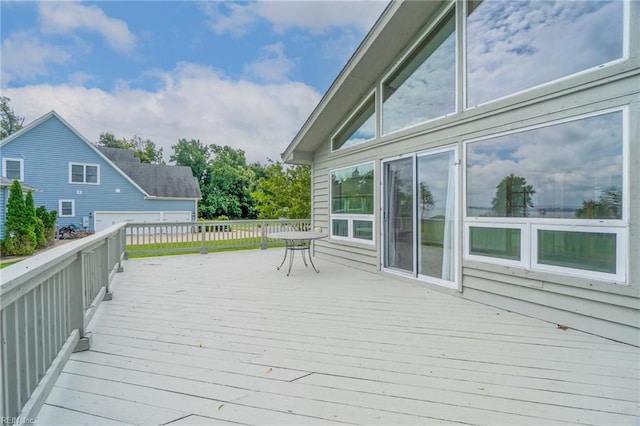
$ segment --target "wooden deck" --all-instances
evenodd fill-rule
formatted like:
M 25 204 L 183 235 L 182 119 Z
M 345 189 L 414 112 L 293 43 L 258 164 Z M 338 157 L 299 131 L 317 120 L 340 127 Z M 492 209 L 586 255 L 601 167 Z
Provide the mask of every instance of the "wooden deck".
M 275 269 L 281 260 L 282 248 L 199 255 L 188 255 L 128 260 L 113 285 L 114 299 L 101 305 L 90 326 L 93 337 L 91 351 L 73 354 L 36 420 L 37 425 L 169 424 L 173 425 L 234 424 L 431 424 L 450 423 L 504 425 L 591 424 L 595 425 L 638 424 L 640 393 L 640 349 L 476 303 L 408 283 L 315 259 L 321 272 L 317 275 L 297 258 L 290 277 Z

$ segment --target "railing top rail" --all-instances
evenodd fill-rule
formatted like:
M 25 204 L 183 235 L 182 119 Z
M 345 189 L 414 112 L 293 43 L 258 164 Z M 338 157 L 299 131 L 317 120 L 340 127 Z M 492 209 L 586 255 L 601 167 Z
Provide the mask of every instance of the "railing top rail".
M 206 224 L 232 224 L 236 223 L 249 224 L 256 223 L 254 224 L 269 223 L 298 223 L 309 222 L 311 219 L 263 219 L 236 219 L 232 220 L 218 220 L 196 221 L 180 221 L 146 222 L 126 222 L 126 226 L 156 226 L 179 225 L 189 225 L 194 226 Z
M 117 235 L 126 224 L 122 223 L 108 228 L 98 233 L 69 243 L 59 247 L 55 247 L 42 253 L 36 255 L 9 266 L 0 271 L 0 299 L 15 291 L 19 291 L 20 286 L 40 274 L 43 273 L 59 264 L 76 255 L 83 250 L 93 248 L 100 244 L 104 239 Z

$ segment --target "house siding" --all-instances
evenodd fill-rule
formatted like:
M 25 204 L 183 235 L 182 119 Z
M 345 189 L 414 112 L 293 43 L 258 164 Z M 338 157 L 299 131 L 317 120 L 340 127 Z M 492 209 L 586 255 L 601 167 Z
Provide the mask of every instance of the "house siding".
M 640 346 L 640 231 L 640 127 L 640 39 L 637 26 L 632 26 L 629 59 L 566 78 L 496 101 L 336 152 L 330 152 L 331 133 L 327 133 L 313 155 L 313 217 L 314 225 L 329 229 L 330 196 L 329 192 L 330 170 L 374 160 L 376 177 L 375 204 L 375 247 L 329 239 L 316 243 L 316 254 L 358 268 L 381 271 L 382 242 L 381 229 L 381 182 L 382 160 L 448 145 L 457 145 L 459 156 L 463 155 L 463 141 L 617 108 L 625 108 L 628 113 L 627 138 L 628 201 L 627 286 L 605 281 L 465 260 L 460 256 L 460 296 L 466 298 Z M 630 20 L 635 23 L 640 15 L 640 2 L 630 2 Z M 458 224 L 461 231 L 463 223 L 463 194 L 460 190 Z M 462 185 L 463 172 L 459 166 L 458 179 Z M 462 230 L 458 242 L 461 249 L 464 243 Z M 354 107 L 360 103 L 361 99 L 353 99 Z M 369 93 L 370 89 L 362 91 L 362 97 Z M 416 279 L 416 283 L 430 285 Z
M 25 177 L 23 183 L 37 189 L 33 194 L 35 206 L 44 206 L 49 210 L 59 211 L 59 200 L 75 200 L 75 215 L 71 217 L 59 217 L 57 223 L 59 227 L 73 224 L 82 227 L 83 217 L 89 217 L 89 230 L 93 230 L 93 211 L 170 211 L 174 210 L 195 212 L 195 200 L 145 199 L 145 194 L 58 118 L 53 115 L 46 120 L 2 146 L 2 156 L 23 158 Z M 94 164 L 99 165 L 99 184 L 83 184 L 69 183 L 69 163 Z

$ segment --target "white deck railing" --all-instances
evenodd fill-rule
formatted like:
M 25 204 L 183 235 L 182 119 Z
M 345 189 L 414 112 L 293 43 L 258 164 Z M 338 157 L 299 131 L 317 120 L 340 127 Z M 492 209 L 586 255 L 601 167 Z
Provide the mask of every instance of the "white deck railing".
M 269 233 L 290 230 L 308 231 L 311 227 L 311 221 L 307 219 L 279 219 L 275 220 L 235 220 L 192 222 L 134 223 L 127 223 L 127 232 L 126 255 L 143 255 L 192 252 L 205 254 L 211 251 L 247 248 L 260 248 L 265 249 L 270 246 L 283 245 L 283 241 L 267 237 Z
M 269 246 L 282 245 L 282 241 L 268 237 L 268 233 L 286 230 L 310 230 L 311 220 L 282 219 L 274 220 L 191 222 L 139 223 L 118 224 L 99 233 L 50 250 L 1 270 L 0 297 L 0 417 L 7 419 L 32 419 L 36 415 L 72 352 L 89 349 L 90 340 L 84 331 L 102 300 L 110 300 L 109 284 L 115 273 L 122 271 L 121 261 L 129 254 L 140 255 L 192 252 L 205 253 L 216 250 L 253 247 L 265 249 Z
M 89 339 L 85 334 L 85 329 L 101 301 L 110 299 L 109 284 L 115 273 L 122 270 L 121 264 L 125 251 L 125 224 L 119 224 L 99 233 L 50 250 L 2 269 L 0 289 L 0 416 L 4 419 L 30 419 L 34 418 L 65 363 L 73 351 L 88 349 Z

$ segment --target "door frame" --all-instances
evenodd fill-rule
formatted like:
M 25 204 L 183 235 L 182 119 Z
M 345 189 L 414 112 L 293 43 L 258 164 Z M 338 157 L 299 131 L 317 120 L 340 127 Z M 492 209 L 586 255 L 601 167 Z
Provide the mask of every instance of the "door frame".
M 381 271 L 412 278 L 425 283 L 434 284 L 439 287 L 461 291 L 461 272 L 460 268 L 462 248 L 461 231 L 461 208 L 460 196 L 462 188 L 460 174 L 460 149 L 459 144 L 454 142 L 446 145 L 387 158 L 381 160 L 380 187 L 381 198 L 380 211 L 380 232 L 379 239 L 381 243 L 380 250 L 380 265 Z M 418 236 L 419 228 L 417 191 L 418 175 L 418 159 L 425 156 L 438 154 L 452 150 L 454 159 L 454 193 L 453 197 L 456 210 L 453 221 L 454 231 L 453 243 L 455 244 L 453 258 L 454 280 L 449 281 L 418 273 Z M 387 198 L 386 187 L 387 183 L 386 172 L 386 165 L 395 161 L 412 157 L 412 182 L 413 198 L 412 202 L 413 220 L 413 236 L 412 271 L 409 272 L 394 268 L 385 267 L 385 261 L 387 253 L 386 238 L 386 206 Z

